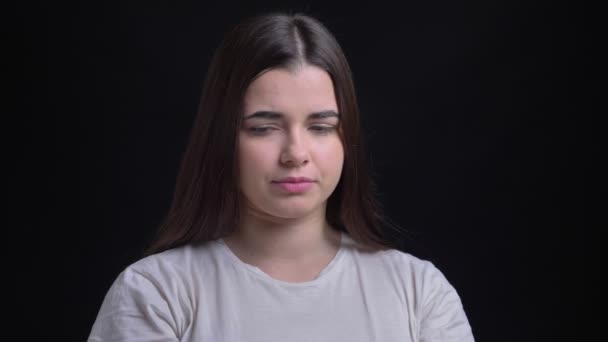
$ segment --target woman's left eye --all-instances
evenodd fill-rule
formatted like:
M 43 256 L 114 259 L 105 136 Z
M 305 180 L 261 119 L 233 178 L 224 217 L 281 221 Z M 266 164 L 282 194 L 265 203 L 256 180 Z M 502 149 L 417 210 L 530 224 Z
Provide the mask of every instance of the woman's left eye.
M 334 130 L 334 127 L 332 126 L 324 126 L 316 125 L 311 127 L 312 130 L 320 134 L 326 134 Z

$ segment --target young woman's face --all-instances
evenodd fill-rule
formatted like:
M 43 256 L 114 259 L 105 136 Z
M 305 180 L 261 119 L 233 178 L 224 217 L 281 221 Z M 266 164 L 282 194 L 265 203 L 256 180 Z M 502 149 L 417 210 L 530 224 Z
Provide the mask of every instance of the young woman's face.
M 328 73 L 318 67 L 305 66 L 293 72 L 282 69 L 272 69 L 262 74 L 251 83 L 245 94 L 243 123 L 239 133 L 240 190 L 243 196 L 246 211 L 253 212 L 258 215 L 282 218 L 296 218 L 315 214 L 325 210 L 326 201 L 338 184 L 342 170 L 344 158 L 344 152 L 338 129 L 339 115 L 332 81 Z M 311 181 L 300 182 L 286 181 L 286 177 L 304 177 Z

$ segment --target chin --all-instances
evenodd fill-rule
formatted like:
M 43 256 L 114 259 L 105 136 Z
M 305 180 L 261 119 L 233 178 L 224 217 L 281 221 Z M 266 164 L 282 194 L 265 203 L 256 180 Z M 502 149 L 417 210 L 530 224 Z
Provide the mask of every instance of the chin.
M 298 206 L 294 205 L 290 206 L 277 206 L 267 211 L 274 216 L 287 219 L 293 219 L 298 218 L 309 215 L 313 212 L 319 208 L 309 204 L 310 205 L 302 205 Z

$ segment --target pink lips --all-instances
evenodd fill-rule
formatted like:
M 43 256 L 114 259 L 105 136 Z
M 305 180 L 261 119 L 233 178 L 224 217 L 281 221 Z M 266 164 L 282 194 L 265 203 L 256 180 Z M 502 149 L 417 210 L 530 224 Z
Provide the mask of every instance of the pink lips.
M 288 177 L 272 182 L 273 184 L 278 186 L 283 190 L 290 193 L 301 193 L 306 191 L 310 189 L 314 185 L 314 181 L 312 179 L 304 177 Z

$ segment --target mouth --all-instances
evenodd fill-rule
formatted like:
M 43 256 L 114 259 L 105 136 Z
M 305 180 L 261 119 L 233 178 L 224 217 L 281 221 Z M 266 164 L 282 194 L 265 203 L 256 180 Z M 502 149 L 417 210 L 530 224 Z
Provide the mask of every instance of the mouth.
M 278 180 L 274 180 L 273 183 L 309 183 L 314 182 L 314 180 L 307 177 L 286 177 L 288 178 L 283 178 Z
M 285 192 L 290 193 L 302 193 L 307 191 L 311 189 L 314 184 L 314 181 L 308 181 L 288 182 L 284 182 L 286 181 L 281 182 L 273 181 L 272 183 L 278 187 Z

